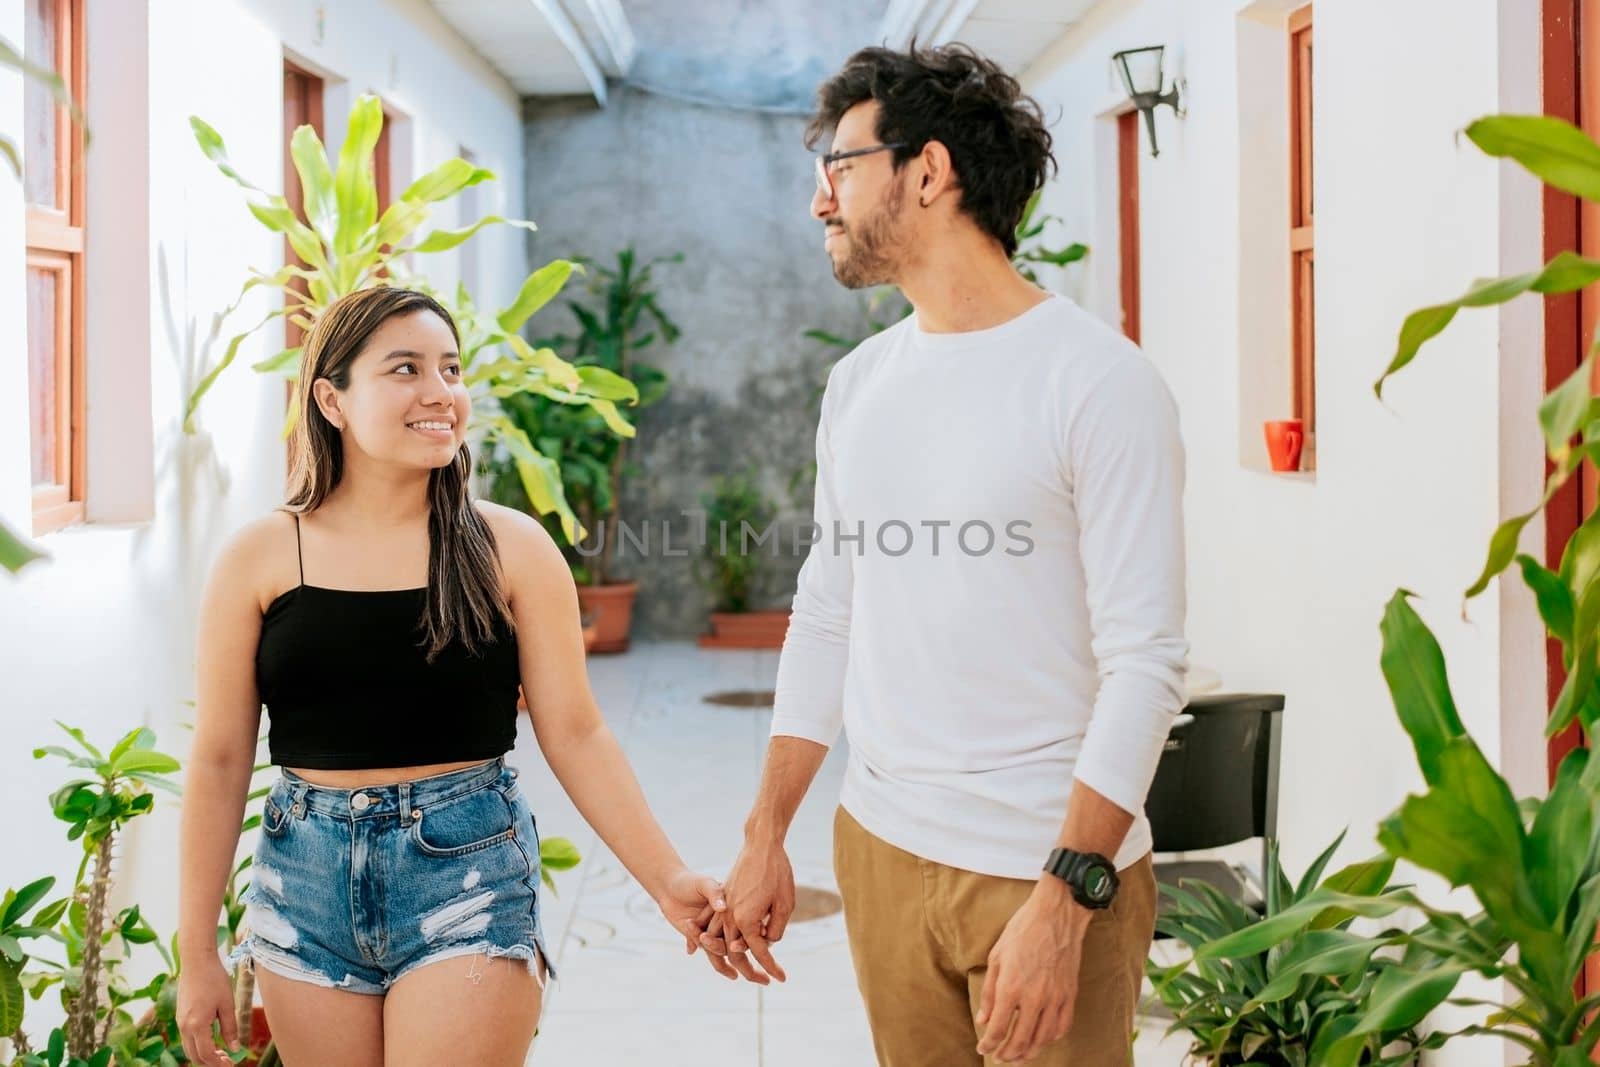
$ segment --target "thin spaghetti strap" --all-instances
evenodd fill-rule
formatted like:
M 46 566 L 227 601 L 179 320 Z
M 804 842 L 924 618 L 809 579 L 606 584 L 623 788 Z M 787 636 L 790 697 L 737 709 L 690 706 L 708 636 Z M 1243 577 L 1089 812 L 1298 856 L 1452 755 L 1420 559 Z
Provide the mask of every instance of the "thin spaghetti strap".
M 300 586 L 304 587 L 303 556 L 300 528 L 300 518 L 298 513 L 294 513 L 294 518 L 296 530 L 297 550 L 297 561 L 299 565 Z

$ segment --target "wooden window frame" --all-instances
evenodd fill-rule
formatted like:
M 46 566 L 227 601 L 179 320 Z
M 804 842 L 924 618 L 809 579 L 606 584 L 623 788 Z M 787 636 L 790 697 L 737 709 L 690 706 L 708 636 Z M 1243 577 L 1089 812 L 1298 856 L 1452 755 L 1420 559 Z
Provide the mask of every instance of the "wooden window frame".
M 1308 4 L 1291 13 L 1288 20 L 1289 74 L 1290 229 L 1289 234 L 1291 319 L 1292 327 L 1292 412 L 1304 425 L 1303 470 L 1315 470 L 1317 434 L 1315 376 L 1315 294 L 1313 148 L 1313 39 L 1312 6 Z
M 1139 178 L 1139 111 L 1127 111 L 1117 116 L 1118 197 L 1120 290 L 1123 333 L 1136 344 L 1141 343 L 1141 288 Z
M 58 104 L 54 108 L 56 128 L 55 186 L 59 198 L 64 192 L 65 208 L 25 204 L 26 267 L 56 271 L 62 279 L 57 288 L 55 335 L 56 374 L 54 403 L 57 419 L 55 471 L 67 473 L 66 481 L 34 486 L 32 497 L 32 534 L 37 537 L 84 520 L 87 483 L 86 413 L 86 335 L 84 250 L 86 246 L 86 194 L 84 139 L 78 134 L 68 109 Z M 80 111 L 87 106 L 83 0 L 54 0 L 59 28 L 55 66 Z M 30 406 L 34 390 L 29 386 Z

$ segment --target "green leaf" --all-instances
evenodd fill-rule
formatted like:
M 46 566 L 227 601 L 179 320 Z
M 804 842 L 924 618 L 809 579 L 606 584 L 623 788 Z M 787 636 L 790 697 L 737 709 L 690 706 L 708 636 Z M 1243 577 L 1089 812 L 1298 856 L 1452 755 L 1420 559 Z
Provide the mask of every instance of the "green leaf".
M 533 446 L 525 431 L 503 416 L 497 416 L 489 422 L 496 437 L 511 453 L 522 484 L 530 502 L 540 515 L 555 514 L 559 517 L 561 528 L 570 543 L 576 544 L 586 536 L 563 493 L 559 468 L 554 461 L 539 453 Z
M 1251 1012 L 1263 1005 L 1280 1001 L 1294 994 L 1305 977 L 1315 975 L 1336 976 L 1350 974 L 1364 967 L 1375 951 L 1387 943 L 1384 939 L 1367 937 L 1341 930 L 1309 931 L 1278 961 L 1272 979 L 1243 1007 L 1242 1012 Z
M 1307 870 L 1294 890 L 1293 895 L 1295 900 L 1302 899 L 1317 885 L 1327 865 L 1345 838 L 1347 830 L 1340 832 L 1330 845 L 1316 858 Z
M 66 911 L 71 902 L 71 898 L 62 898 L 41 909 L 33 919 L 33 925 L 37 927 L 52 927 L 60 921 L 61 917 Z
M 1322 887 L 1275 916 L 1263 919 L 1235 932 L 1197 947 L 1195 956 L 1200 959 L 1235 959 L 1264 952 L 1310 926 L 1327 909 L 1336 907 L 1367 918 L 1385 917 L 1403 908 L 1415 906 L 1415 898 L 1408 892 L 1395 890 L 1377 897 L 1348 894 Z
M 25 541 L 0 519 L 0 566 L 13 573 L 20 571 L 22 567 L 34 560 L 46 558 L 47 554 Z
M 1527 868 L 1532 888 L 1548 922 L 1563 933 L 1572 896 L 1590 862 L 1594 830 L 1593 815 L 1594 799 L 1583 786 L 1582 777 L 1590 752 L 1580 748 L 1568 753 L 1559 766 L 1555 783 L 1542 804 L 1528 835 Z
M 540 862 L 542 867 L 557 871 L 568 870 L 578 865 L 581 859 L 579 852 L 574 843 L 565 837 L 541 838 L 540 845 Z
M 1030 262 L 1041 262 L 1063 267 L 1086 257 L 1089 250 L 1087 245 L 1080 243 L 1074 243 L 1060 250 L 1036 249 L 1025 253 L 1022 258 Z
M 36 904 L 44 897 L 55 884 L 55 877 L 47 876 L 26 885 L 13 893 L 9 890 L 6 895 L 6 906 L 0 916 L 0 930 L 8 929 L 21 919 Z
M 1367 1014 L 1356 1033 L 1372 1033 L 1415 1026 L 1444 1001 L 1467 970 L 1457 966 L 1443 965 L 1418 973 L 1411 973 L 1399 967 L 1389 967 L 1379 976 L 1367 1008 Z
M 21 1026 L 24 1010 L 24 993 L 20 981 L 22 964 L 0 957 L 0 1032 L 9 1035 L 16 1033 Z
M 117 773 L 126 775 L 142 773 L 168 774 L 180 770 L 180 762 L 173 757 L 162 753 L 147 751 L 133 751 L 127 753 L 118 760 L 113 762 L 113 770 Z
M 376 95 L 364 94 L 357 99 L 351 110 L 334 177 L 335 196 L 339 217 L 334 240 L 334 251 L 343 257 L 357 250 L 359 239 L 374 225 L 377 215 L 376 189 L 373 168 L 373 156 L 384 121 L 382 106 Z
M 454 158 L 446 161 L 412 183 L 401 195 L 401 199 L 430 203 L 444 200 L 466 188 L 494 178 L 493 172 L 460 158 Z
M 1594 355 L 1592 351 L 1577 369 L 1543 399 L 1540 405 L 1538 417 L 1550 456 L 1559 462 L 1569 447 L 1569 440 L 1593 420 L 1592 407 L 1595 399 L 1592 392 L 1592 384 L 1594 377 Z
M 307 220 L 322 240 L 331 243 L 337 228 L 338 218 L 333 175 L 329 165 L 325 149 L 313 126 L 306 124 L 298 127 L 292 135 L 290 145 L 291 156 L 302 191 L 302 201 Z
M 602 399 L 632 403 L 637 402 L 639 395 L 638 387 L 632 382 L 618 374 L 604 368 L 595 366 L 579 366 L 576 371 L 581 382 L 581 390 L 584 394 Z
M 517 334 L 533 314 L 543 307 L 560 292 L 575 269 L 575 264 L 567 260 L 555 260 L 531 274 L 525 281 L 512 305 L 497 316 L 497 324 L 506 334 Z
M 1402 324 L 1396 353 L 1374 386 L 1374 391 L 1381 399 L 1383 387 L 1388 378 L 1412 362 L 1423 344 L 1444 330 L 1460 308 L 1486 306 L 1505 302 L 1526 291 L 1550 294 L 1576 291 L 1600 279 L 1600 261 L 1591 260 L 1571 252 L 1562 252 L 1539 270 L 1520 275 L 1476 282 L 1463 296 L 1446 303 L 1421 309 L 1410 314 Z
M 1564 642 L 1570 642 L 1573 637 L 1573 625 L 1574 605 L 1571 591 L 1559 575 L 1543 566 L 1531 556 L 1520 554 L 1516 557 L 1525 582 L 1534 593 L 1541 617 L 1551 633 Z
M 1380 628 L 1384 643 L 1380 662 L 1402 725 L 1413 742 L 1426 781 L 1436 785 L 1439 773 L 1439 754 L 1449 741 L 1465 733 L 1451 695 L 1442 650 L 1427 626 L 1409 604 L 1409 592 L 1400 589 L 1388 602 Z
M 1485 153 L 1498 158 L 1511 158 L 1549 185 L 1591 201 L 1600 201 L 1600 147 L 1580 129 L 1558 118 L 1536 115 L 1496 115 L 1477 120 L 1467 127 L 1466 134 Z
M 435 230 L 414 247 L 407 250 L 422 253 L 430 253 L 448 250 L 456 247 L 472 237 L 480 230 L 491 225 L 503 224 L 531 231 L 538 229 L 531 221 L 505 218 L 497 215 L 490 215 L 482 218 L 470 226 L 454 230 Z
M 251 365 L 253 370 L 263 373 L 279 373 L 289 370 L 297 371 L 303 350 L 301 345 L 284 349 L 275 355 Z
M 431 207 L 426 203 L 401 199 L 394 201 L 384 211 L 378 222 L 373 244 L 380 247 L 392 247 L 405 239 L 431 215 Z M 385 258 L 392 259 L 404 254 L 411 249 L 403 249 L 388 254 Z
M 103 760 L 104 757 L 100 750 L 88 742 L 82 730 L 67 725 L 59 720 L 55 720 L 56 724 L 71 737 L 91 756 L 96 760 Z
M 264 191 L 244 179 L 233 167 L 227 156 L 225 146 L 221 137 L 214 129 L 197 116 L 191 115 L 189 121 L 197 143 L 205 156 L 215 164 L 222 173 L 247 190 L 265 195 Z

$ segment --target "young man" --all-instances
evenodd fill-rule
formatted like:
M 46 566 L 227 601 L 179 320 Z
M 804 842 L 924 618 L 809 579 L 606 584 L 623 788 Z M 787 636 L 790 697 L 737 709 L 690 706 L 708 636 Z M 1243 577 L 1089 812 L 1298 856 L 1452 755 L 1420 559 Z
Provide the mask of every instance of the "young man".
M 917 313 L 862 344 L 831 371 L 818 430 L 815 520 L 821 532 L 802 569 L 778 676 L 773 735 L 742 851 L 725 884 L 729 909 L 719 970 L 784 977 L 772 955 L 794 906 L 793 878 L 783 842 L 794 812 L 843 725 L 851 754 L 835 826 L 835 863 L 853 958 L 881 1065 L 938 1067 L 1031 1061 L 1051 1067 L 1125 1066 L 1157 903 L 1143 803 L 1172 719 L 1184 701 L 1183 455 L 1174 404 L 1158 374 L 1129 341 L 1067 300 L 1034 287 L 1011 266 L 1015 224 L 1054 158 L 1038 106 L 997 66 L 959 46 L 900 52 L 863 49 L 823 88 L 809 143 L 833 131 L 812 204 L 836 278 L 849 288 L 896 284 Z

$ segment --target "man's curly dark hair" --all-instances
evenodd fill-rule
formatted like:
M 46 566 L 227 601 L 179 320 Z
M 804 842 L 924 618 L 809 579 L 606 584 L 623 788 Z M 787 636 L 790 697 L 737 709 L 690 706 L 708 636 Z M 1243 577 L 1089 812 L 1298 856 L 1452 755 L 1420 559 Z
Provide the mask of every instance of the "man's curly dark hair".
M 960 209 L 1003 245 L 1008 256 L 1016 252 L 1015 230 L 1027 203 L 1056 166 L 1041 107 L 1000 67 L 963 44 L 919 48 L 914 40 L 906 53 L 878 46 L 861 49 L 847 59 L 842 69 L 819 88 L 817 110 L 806 130 L 806 145 L 812 148 L 855 105 L 872 99 L 879 105 L 876 134 L 881 142 L 905 142 L 892 153 L 896 171 L 933 140 L 947 147 L 961 192 Z

